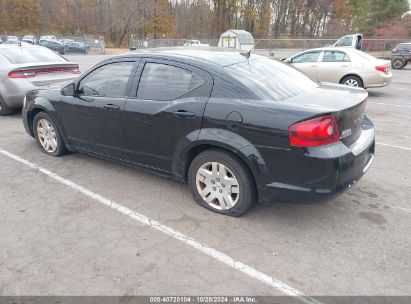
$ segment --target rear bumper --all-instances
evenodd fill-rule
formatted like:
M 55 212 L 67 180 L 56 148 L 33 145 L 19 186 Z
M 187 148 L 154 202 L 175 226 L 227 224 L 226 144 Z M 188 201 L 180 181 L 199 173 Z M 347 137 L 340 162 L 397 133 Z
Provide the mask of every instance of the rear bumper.
M 366 118 L 361 135 L 349 148 L 340 142 L 326 146 L 306 149 L 305 153 L 298 157 L 294 157 L 291 151 L 291 159 L 283 159 L 280 166 L 289 165 L 291 172 L 275 174 L 270 182 L 258 188 L 259 196 L 259 200 L 265 202 L 276 200 L 299 202 L 311 202 L 327 200 L 341 193 L 355 184 L 367 171 L 370 167 L 374 159 L 375 151 L 375 134 L 373 124 Z M 271 171 L 274 166 L 270 166 Z
M 12 80 L 8 79 L 2 83 L 1 88 L 1 94 L 4 101 L 9 107 L 16 108 L 22 108 L 23 104 L 24 97 L 28 91 L 34 90 L 37 88 L 31 82 L 26 79 L 18 79 Z
M 6 103 L 6 105 L 12 108 L 22 108 L 23 106 L 24 97 L 29 91 L 41 89 L 54 83 L 58 83 L 73 80 L 77 78 L 70 75 L 66 76 L 67 75 L 58 75 L 53 78 L 46 78 L 42 81 L 41 79 L 34 83 L 27 79 L 8 79 L 0 84 L 0 93 L 4 102 Z
M 365 84 L 364 84 L 366 88 L 382 87 L 387 86 L 391 83 L 392 79 L 392 73 L 385 74 L 381 72 L 377 73 L 374 73 L 366 78 Z

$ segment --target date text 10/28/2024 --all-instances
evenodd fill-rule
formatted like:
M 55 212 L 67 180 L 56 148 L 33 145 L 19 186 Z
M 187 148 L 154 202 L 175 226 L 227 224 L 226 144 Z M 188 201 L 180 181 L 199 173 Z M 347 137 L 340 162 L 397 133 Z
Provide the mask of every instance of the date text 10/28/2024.
M 150 297 L 149 302 L 152 303 L 256 303 L 258 302 L 255 297 L 243 296 L 229 296 L 231 297 L 225 296 L 153 296 L 155 297 Z

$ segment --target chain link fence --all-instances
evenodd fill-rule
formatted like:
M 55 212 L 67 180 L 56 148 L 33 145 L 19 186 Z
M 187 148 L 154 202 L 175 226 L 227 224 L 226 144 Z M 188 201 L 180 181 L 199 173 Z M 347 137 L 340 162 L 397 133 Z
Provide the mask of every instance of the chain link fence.
M 187 42 L 191 40 L 192 39 L 135 39 L 132 35 L 129 44 L 129 46 L 131 50 L 148 48 L 167 47 L 173 47 L 184 46 Z M 220 39 L 200 39 L 201 43 L 207 45 L 216 47 L 218 44 L 218 40 Z
M 85 36 L 71 36 L 61 35 L 56 37 L 57 40 L 63 43 L 67 46 L 66 49 L 66 53 L 70 54 L 71 53 L 75 53 L 79 52 L 75 50 L 70 48 L 70 42 L 78 42 L 84 44 L 86 48 L 86 53 L 89 54 L 102 55 L 106 53 L 105 46 L 105 41 L 103 36 L 97 36 L 99 37 L 83 35 Z
M 286 58 L 294 55 L 302 51 L 314 48 L 319 48 L 331 45 L 339 39 L 256 39 L 255 52 L 262 55 L 280 58 Z M 366 52 L 376 57 L 385 58 L 391 57 L 391 53 L 397 44 L 404 42 L 408 42 L 410 40 L 400 39 L 363 39 L 362 46 L 362 51 Z
M 58 35 L 35 35 L 35 44 L 42 45 L 40 38 L 44 38 L 41 40 L 48 40 L 57 41 L 60 43 L 64 44 L 66 54 L 76 53 L 101 55 L 106 54 L 105 41 L 103 36 L 98 36 L 84 35 L 80 36 Z M 7 41 L 9 36 L 16 36 L 11 34 L 6 35 L 0 35 L 0 43 L 8 43 Z M 24 36 L 20 36 L 16 35 L 17 39 L 22 43 Z M 32 39 L 30 43 L 34 43 Z
M 302 51 L 314 48 L 318 48 L 331 45 L 336 42 L 339 38 L 331 39 L 314 39 L 310 38 L 302 39 L 281 38 L 279 39 L 255 39 L 255 47 L 254 52 L 261 55 L 279 58 L 287 58 L 296 54 Z M 399 43 L 406 42 L 410 40 L 402 39 L 363 39 L 362 50 L 376 57 L 386 58 L 390 58 L 392 49 Z M 130 50 L 163 47 L 171 47 L 184 46 L 189 39 L 134 39 L 132 35 L 130 42 Z M 219 39 L 198 39 L 203 44 L 207 44 L 215 48 L 218 44 Z

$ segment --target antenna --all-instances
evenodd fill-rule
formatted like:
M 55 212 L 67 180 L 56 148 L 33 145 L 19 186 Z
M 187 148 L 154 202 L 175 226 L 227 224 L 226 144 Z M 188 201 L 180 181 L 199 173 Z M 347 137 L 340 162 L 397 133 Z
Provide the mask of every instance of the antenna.
M 251 56 L 251 52 L 252 52 L 260 41 L 259 40 L 257 44 L 256 42 L 251 49 L 249 51 L 245 52 L 240 52 L 240 54 L 246 56 L 247 58 L 247 59 Z

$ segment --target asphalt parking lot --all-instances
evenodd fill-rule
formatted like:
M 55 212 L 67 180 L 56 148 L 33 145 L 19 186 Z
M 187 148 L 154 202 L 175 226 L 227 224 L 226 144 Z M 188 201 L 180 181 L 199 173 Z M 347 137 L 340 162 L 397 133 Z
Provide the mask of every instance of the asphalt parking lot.
M 19 113 L 0 120 L 0 295 L 277 295 L 282 295 L 288 291 L 310 295 L 411 295 L 411 146 L 411 67 L 394 72 L 393 82 L 389 87 L 369 90 L 369 100 L 366 112 L 375 125 L 377 134 L 376 158 L 368 173 L 355 186 L 339 197 L 327 202 L 312 204 L 295 204 L 280 202 L 257 205 L 243 218 L 232 218 L 212 213 L 194 204 L 187 185 L 89 156 L 74 153 L 58 158 L 50 157 L 40 152 L 33 139 L 25 133 Z M 72 60 L 79 62 L 83 71 L 103 58 L 102 56 L 70 56 Z M 129 210 L 136 211 L 138 216 L 129 216 Z M 147 224 L 141 219 L 140 215 L 146 216 Z M 208 245 L 217 251 L 208 250 Z

